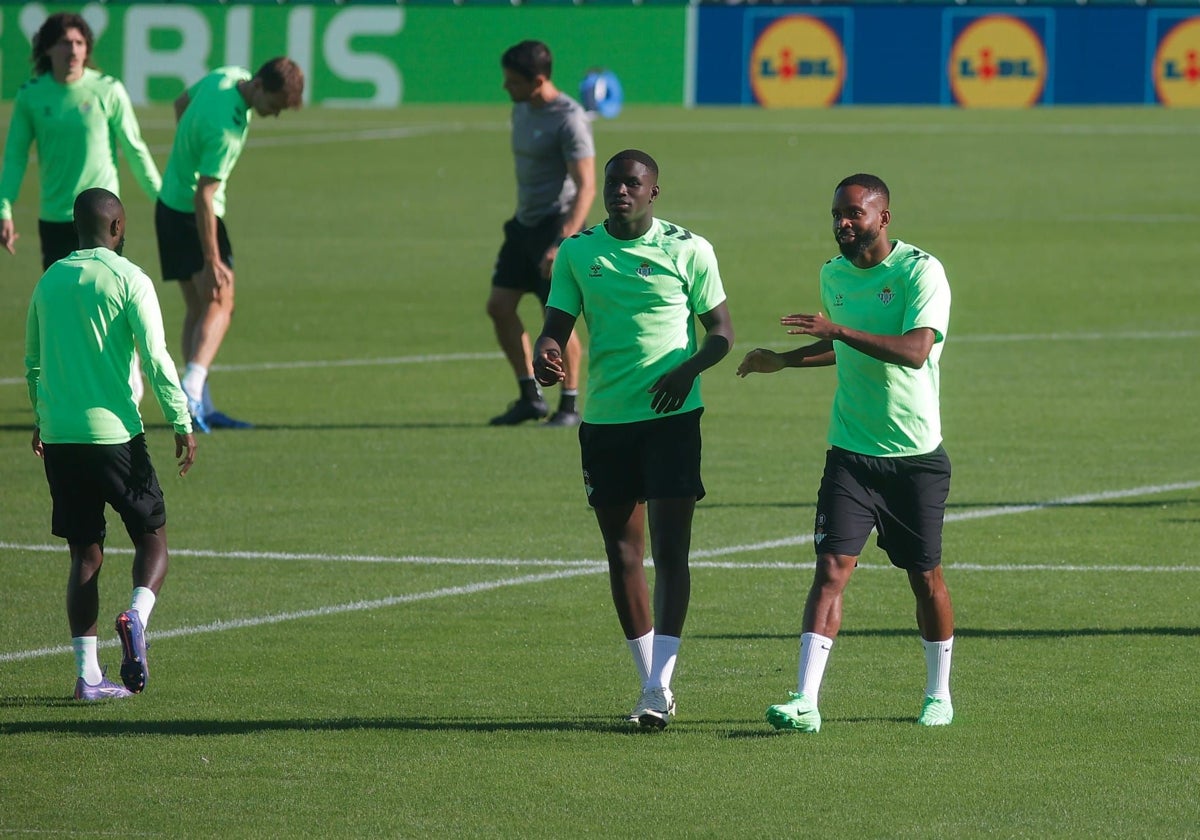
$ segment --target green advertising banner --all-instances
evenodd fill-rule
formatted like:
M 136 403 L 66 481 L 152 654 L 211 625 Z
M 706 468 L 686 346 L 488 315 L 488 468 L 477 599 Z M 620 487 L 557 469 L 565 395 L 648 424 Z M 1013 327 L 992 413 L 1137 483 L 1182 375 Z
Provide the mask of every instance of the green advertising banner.
M 10 100 L 30 74 L 30 38 L 49 14 L 63 10 L 83 14 L 97 37 L 93 58 L 99 68 L 122 79 L 135 104 L 166 103 L 213 67 L 231 64 L 252 68 L 273 55 L 287 54 L 303 67 L 309 80 L 305 99 L 311 104 L 339 107 L 390 108 L 407 104 L 490 103 L 505 101 L 498 58 L 507 46 L 530 37 L 547 42 L 555 54 L 554 80 L 572 96 L 587 70 L 602 67 L 613 71 L 622 83 L 626 103 L 681 104 L 685 98 L 687 5 L 556 7 L 358 4 L 110 3 L 78 4 L 0 4 L 0 99 Z

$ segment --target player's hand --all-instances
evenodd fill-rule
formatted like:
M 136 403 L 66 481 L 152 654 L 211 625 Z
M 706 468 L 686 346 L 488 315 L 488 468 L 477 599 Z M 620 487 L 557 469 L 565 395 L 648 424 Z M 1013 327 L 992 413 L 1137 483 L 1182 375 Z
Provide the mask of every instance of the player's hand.
M 203 286 L 200 290 L 202 299 L 217 301 L 221 300 L 226 294 L 231 293 L 234 282 L 234 273 L 223 261 L 219 260 L 213 263 L 205 262 L 200 275 L 200 281 Z
M 836 337 L 836 326 L 822 313 L 812 314 L 795 314 L 782 317 L 780 321 L 783 326 L 792 327 L 787 332 L 792 335 L 801 334 L 809 335 L 819 339 L 832 340 Z
M 193 434 L 186 434 L 175 433 L 175 455 L 178 460 L 179 473 L 181 477 L 187 474 L 194 462 L 196 453 L 196 442 Z
M 11 254 L 15 255 L 15 242 L 20 236 L 15 230 L 14 221 L 10 219 L 0 220 L 0 246 L 2 246 Z
M 40 427 L 35 427 L 32 438 L 31 444 L 33 453 L 40 458 L 44 458 L 44 446 L 40 438 Z
M 773 373 L 783 369 L 785 365 L 782 357 L 777 353 L 768 349 L 757 348 L 747 353 L 736 370 L 736 375 L 743 378 L 752 373 Z
M 542 350 L 536 354 L 533 361 L 534 375 L 538 383 L 544 386 L 554 386 L 565 380 L 565 370 L 563 366 L 562 354 L 559 349 L 551 347 Z
M 659 378 L 647 391 L 653 394 L 651 407 L 658 415 L 677 411 L 684 403 L 691 392 L 695 382 L 695 374 L 691 373 L 682 365 Z

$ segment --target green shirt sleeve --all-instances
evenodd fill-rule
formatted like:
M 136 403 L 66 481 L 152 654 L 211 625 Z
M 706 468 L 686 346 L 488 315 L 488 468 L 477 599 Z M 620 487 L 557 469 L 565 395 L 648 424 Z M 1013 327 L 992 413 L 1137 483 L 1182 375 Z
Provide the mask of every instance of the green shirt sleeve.
M 120 81 L 114 79 L 111 89 L 111 103 L 109 116 L 110 134 L 118 140 L 131 170 L 142 189 L 152 201 L 156 200 L 161 187 L 161 176 L 147 145 L 142 137 L 139 125 L 126 89 Z
M 129 276 L 129 324 L 142 359 L 142 367 L 165 418 L 179 435 L 192 433 L 192 424 L 175 365 L 167 350 L 161 308 L 151 280 L 144 273 L 139 272 Z
M 15 101 L 5 146 L 2 172 L 0 172 L 0 219 L 12 219 L 12 205 L 17 199 L 28 162 L 29 150 L 33 140 L 33 130 L 24 96 L 24 87 Z

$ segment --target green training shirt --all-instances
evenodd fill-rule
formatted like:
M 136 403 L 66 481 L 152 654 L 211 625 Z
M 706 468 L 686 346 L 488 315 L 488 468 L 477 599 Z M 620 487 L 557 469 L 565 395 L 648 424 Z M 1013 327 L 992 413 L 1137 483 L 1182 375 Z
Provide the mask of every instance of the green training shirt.
M 937 259 L 911 245 L 895 240 L 893 250 L 882 263 L 867 270 L 858 269 L 842 255 L 828 261 L 820 271 L 820 291 L 825 313 L 832 322 L 861 331 L 883 335 L 901 335 L 917 328 L 932 328 L 935 333 L 935 343 L 924 366 L 916 370 L 896 364 L 886 363 L 835 340 L 837 384 L 829 430 L 830 445 L 869 456 L 902 456 L 926 454 L 941 444 L 939 361 L 948 328 L 951 295 L 944 268 Z
M 159 172 L 142 137 L 127 91 L 119 80 L 88 67 L 79 80 L 63 85 L 48 73 L 37 76 L 20 87 L 15 100 L 4 151 L 3 170 L 0 176 L 0 219 L 12 219 L 12 204 L 16 202 L 27 165 L 31 144 L 36 142 L 41 191 L 40 219 L 50 222 L 72 222 L 74 198 L 85 189 L 99 186 L 119 195 L 117 160 L 118 144 L 123 152 L 136 179 L 152 201 L 157 197 L 161 183 Z
M 554 262 L 552 284 L 547 305 L 585 319 L 589 335 L 587 399 L 584 405 L 584 421 L 599 424 L 624 423 L 663 418 L 651 409 L 652 395 L 647 391 L 660 377 L 692 356 L 698 349 L 695 316 L 712 310 L 726 299 L 714 251 L 707 240 L 662 219 L 655 219 L 646 234 L 635 240 L 615 239 L 601 223 L 565 240 Z M 699 377 L 679 414 L 702 407 Z
M 164 173 L 160 198 L 166 206 L 180 212 L 195 213 L 194 197 L 199 177 L 205 176 L 221 181 L 212 199 L 215 216 L 224 217 L 226 204 L 226 183 L 243 149 L 253 112 L 238 90 L 238 83 L 253 78 L 248 70 L 238 67 L 222 67 L 206 75 L 188 90 L 189 102 L 178 123 L 172 149 Z
M 130 384 L 135 344 L 141 355 L 141 364 L 164 415 L 177 433 L 188 434 L 193 429 L 176 369 L 167 349 L 160 305 L 150 279 L 137 265 L 105 248 L 78 250 L 50 267 L 35 286 L 27 318 L 25 366 L 30 397 L 43 443 L 123 444 L 144 430 Z

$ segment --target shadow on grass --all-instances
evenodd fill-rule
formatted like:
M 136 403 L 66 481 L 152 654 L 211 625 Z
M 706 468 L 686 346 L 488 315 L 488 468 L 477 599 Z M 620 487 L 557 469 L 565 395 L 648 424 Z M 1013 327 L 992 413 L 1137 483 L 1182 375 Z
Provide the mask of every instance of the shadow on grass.
M 1114 628 L 1072 628 L 1066 629 L 1040 628 L 985 629 L 984 628 L 955 628 L 954 638 L 1015 639 L 1046 639 L 1127 636 L 1200 637 L 1200 627 L 1136 627 Z M 768 633 L 688 634 L 688 638 L 730 641 L 785 639 L 794 640 L 800 635 L 797 631 L 786 633 Z M 840 630 L 839 637 L 914 637 L 918 632 L 915 627 L 902 629 L 890 628 Z
M 475 430 L 489 428 L 485 419 L 477 422 L 452 422 L 370 423 L 365 422 L 345 423 L 290 423 L 256 424 L 251 429 L 229 430 L 218 430 L 212 434 L 220 436 L 243 436 L 257 432 L 274 431 L 369 431 L 376 430 L 385 431 L 408 430 L 467 430 Z M 0 424 L 0 432 L 20 432 L 32 434 L 32 423 L 22 424 Z M 146 430 L 168 431 L 172 428 L 164 424 L 144 423 Z M 537 428 L 537 424 L 528 424 L 528 428 Z
M 1195 501 L 1191 499 L 1173 499 L 1164 501 L 1158 500 L 1129 501 L 1115 500 L 1097 500 L 1088 502 L 1022 501 L 972 502 L 949 503 L 945 506 L 948 511 L 980 509 L 1029 508 L 1049 509 L 1060 508 L 1138 509 L 1155 509 L 1195 505 Z M 800 509 L 805 508 L 815 510 L 815 498 L 811 500 L 785 501 L 780 500 L 761 502 L 700 502 L 697 506 L 707 508 L 752 509 L 775 508 Z
M 584 717 L 567 720 L 479 718 L 458 718 L 347 717 L 343 718 L 245 720 L 189 719 L 161 720 L 35 720 L 0 723 L 0 736 L 35 734 L 85 735 L 96 737 L 153 736 L 238 736 L 277 732 L 306 732 L 321 733 L 365 731 L 496 733 L 581 733 L 647 737 L 677 732 L 710 731 L 713 726 L 726 728 L 725 737 L 753 737 L 775 734 L 748 720 L 742 728 L 730 728 L 729 720 L 717 721 L 689 720 L 684 723 L 675 722 L 666 733 L 640 729 L 623 720 L 606 717 Z M 0 697 L 0 706 L 34 709 L 49 706 L 71 705 L 78 709 L 84 708 L 79 703 L 47 697 Z M 109 701 L 99 705 L 107 710 L 121 701 Z

